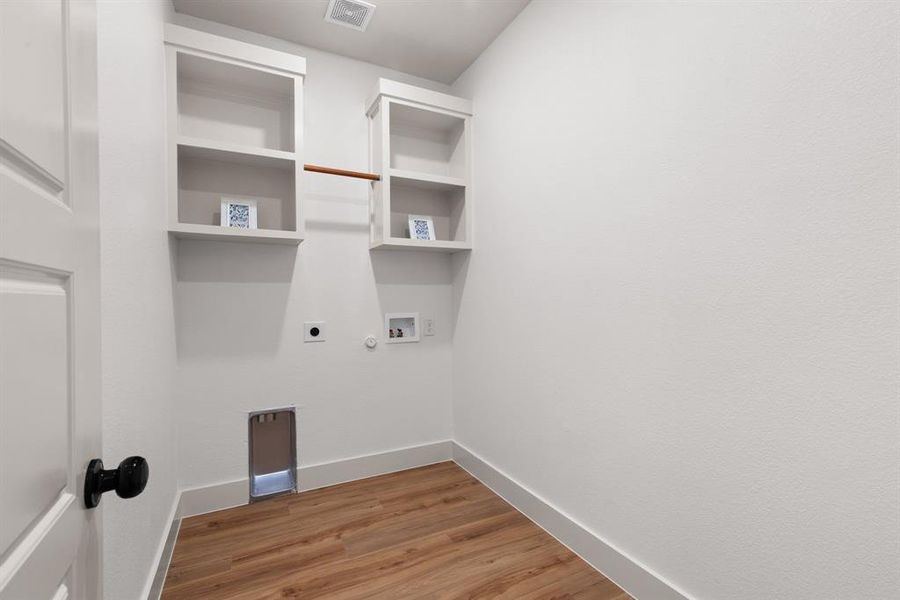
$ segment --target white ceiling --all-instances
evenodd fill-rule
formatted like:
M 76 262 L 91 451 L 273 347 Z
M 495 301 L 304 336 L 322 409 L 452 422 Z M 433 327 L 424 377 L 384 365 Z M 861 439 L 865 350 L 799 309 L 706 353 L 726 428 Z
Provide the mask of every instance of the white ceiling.
M 367 30 L 363 32 L 324 22 L 328 0 L 173 0 L 177 12 L 237 27 L 380 65 L 444 83 L 452 83 L 522 10 L 529 0 L 371 0 L 377 7 Z

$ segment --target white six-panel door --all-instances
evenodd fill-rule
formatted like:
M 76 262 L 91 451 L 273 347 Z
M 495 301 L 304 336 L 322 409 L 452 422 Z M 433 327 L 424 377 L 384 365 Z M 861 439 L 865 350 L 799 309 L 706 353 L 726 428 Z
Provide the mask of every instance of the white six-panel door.
M 81 0 L 0 0 L 0 600 L 100 599 L 99 515 L 84 508 L 82 489 L 86 462 L 100 454 L 99 279 L 96 107 L 96 23 L 94 2 Z

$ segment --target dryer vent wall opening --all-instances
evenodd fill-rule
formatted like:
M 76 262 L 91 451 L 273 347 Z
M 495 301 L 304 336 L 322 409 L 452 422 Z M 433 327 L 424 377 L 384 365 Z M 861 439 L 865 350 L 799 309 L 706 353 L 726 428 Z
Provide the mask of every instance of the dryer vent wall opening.
M 248 423 L 249 431 L 249 474 L 250 488 L 249 493 L 251 502 L 279 494 L 297 491 L 296 469 L 297 465 L 296 450 L 296 429 L 294 408 L 285 408 L 249 413 Z

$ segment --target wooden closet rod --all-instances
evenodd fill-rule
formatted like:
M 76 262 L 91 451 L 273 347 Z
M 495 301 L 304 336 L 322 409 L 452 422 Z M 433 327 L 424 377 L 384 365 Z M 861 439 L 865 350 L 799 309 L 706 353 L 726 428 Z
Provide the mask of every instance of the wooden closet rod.
M 368 180 L 373 181 L 378 181 L 381 179 L 380 175 L 371 173 L 352 171 L 308 164 L 304 164 L 304 170 L 307 171 L 328 174 Z

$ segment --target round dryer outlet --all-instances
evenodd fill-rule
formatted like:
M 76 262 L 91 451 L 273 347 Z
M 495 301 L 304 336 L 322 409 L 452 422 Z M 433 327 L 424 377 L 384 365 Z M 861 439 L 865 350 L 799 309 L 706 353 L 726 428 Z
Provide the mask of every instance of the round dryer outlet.
M 325 322 L 304 322 L 304 342 L 322 342 L 326 340 L 326 333 Z

